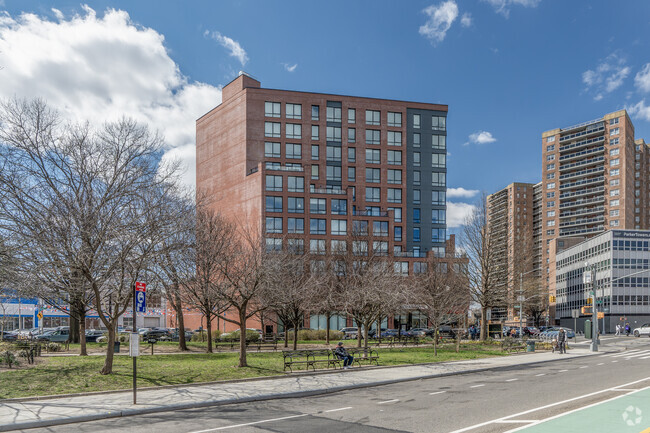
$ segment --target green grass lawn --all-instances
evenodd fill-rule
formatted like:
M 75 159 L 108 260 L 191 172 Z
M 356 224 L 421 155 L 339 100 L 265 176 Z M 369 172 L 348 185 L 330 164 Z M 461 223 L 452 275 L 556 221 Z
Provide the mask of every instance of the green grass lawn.
M 0 372 L 0 399 L 33 396 L 122 389 L 129 389 L 132 385 L 132 359 L 125 356 L 116 356 L 114 360 L 114 374 L 105 376 L 98 373 L 104 362 L 104 356 L 91 356 L 87 357 L 52 357 L 40 358 L 39 365 Z M 283 374 L 282 354 L 278 352 L 248 353 L 249 368 L 237 368 L 238 353 L 227 352 L 211 354 L 190 354 L 141 356 L 138 360 L 138 387 L 146 387 L 249 378 Z M 440 347 L 437 358 L 433 356 L 433 347 L 428 347 L 379 349 L 379 365 L 391 365 L 410 364 L 490 357 L 504 355 L 499 347 L 494 345 L 464 344 L 460 353 L 456 353 L 454 346 Z

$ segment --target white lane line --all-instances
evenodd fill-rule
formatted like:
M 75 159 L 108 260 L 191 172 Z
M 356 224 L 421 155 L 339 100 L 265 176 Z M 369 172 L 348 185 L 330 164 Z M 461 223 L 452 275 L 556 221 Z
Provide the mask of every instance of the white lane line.
M 544 374 L 546 373 L 541 373 L 534 376 L 538 377 L 546 375 Z
M 444 393 L 447 391 L 439 391 L 435 392 L 429 393 L 429 395 L 435 395 Z
M 202 433 L 216 431 L 229 429 L 236 428 L 253 425 L 264 423 L 284 420 L 302 417 L 308 416 L 310 414 L 299 414 L 301 415 L 296 415 L 277 418 L 257 421 L 253 422 L 234 425 L 226 426 L 215 428 L 197 431 L 191 432 L 192 433 Z
M 625 358 L 625 359 L 629 359 L 646 355 L 650 355 L 650 350 L 646 351 L 643 351 L 639 353 L 633 354 L 626 357 Z
M 637 391 L 636 389 L 622 388 L 614 388 L 616 389 L 612 389 L 612 391 L 616 391 L 627 392 Z
M 615 363 L 619 361 L 617 360 L 614 360 L 610 362 Z
M 326 413 L 335 412 L 345 410 L 351 409 L 353 407 L 344 407 L 342 408 L 332 409 L 324 411 Z
M 578 368 L 583 369 L 590 367 L 588 366 L 582 366 Z
M 589 397 L 610 391 L 616 388 L 609 388 L 579 396 L 569 399 L 553 403 L 543 406 L 531 409 L 514 414 L 484 422 L 449 432 L 450 433 L 461 433 L 472 430 L 501 421 L 511 418 L 522 416 L 527 414 L 559 405 L 562 405 L 570 402 Z M 618 388 L 623 387 L 650 380 L 650 376 L 646 378 L 631 382 L 619 385 Z
M 638 359 L 650 359 L 650 356 L 645 356 L 640 358 Z
M 604 364 L 604 363 L 598 363 L 597 366 L 605 365 Z
M 650 352 L 650 350 L 632 350 L 628 351 L 625 351 L 612 356 L 616 358 L 621 357 L 628 357 L 632 355 L 639 354 L 642 352 Z
M 562 369 L 564 370 L 560 370 L 557 372 L 565 372 L 569 371 L 566 369 Z
M 511 382 L 519 380 L 516 378 L 512 378 L 514 379 L 509 379 L 505 381 L 507 382 Z
M 469 387 L 471 388 L 476 388 L 485 386 L 485 384 L 478 384 L 480 385 L 475 385 Z
M 498 420 L 500 421 L 496 421 L 496 423 L 534 423 L 540 421 L 538 420 Z
M 397 402 L 400 400 L 398 399 L 391 399 L 393 400 L 389 400 L 376 403 L 379 404 L 385 404 L 390 403 Z

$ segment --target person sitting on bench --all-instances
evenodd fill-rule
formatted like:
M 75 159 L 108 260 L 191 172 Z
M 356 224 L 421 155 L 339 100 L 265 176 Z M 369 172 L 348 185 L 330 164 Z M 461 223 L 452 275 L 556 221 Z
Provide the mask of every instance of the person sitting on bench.
M 334 352 L 337 357 L 343 361 L 343 368 L 345 369 L 349 369 L 353 361 L 353 356 L 349 354 L 343 345 L 343 342 L 339 342 Z

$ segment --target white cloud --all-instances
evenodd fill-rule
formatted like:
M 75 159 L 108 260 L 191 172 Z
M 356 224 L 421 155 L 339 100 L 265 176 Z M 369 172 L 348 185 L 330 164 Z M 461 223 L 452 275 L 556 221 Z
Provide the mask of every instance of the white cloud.
M 624 81 L 631 71 L 630 67 L 626 66 L 626 60 L 616 53 L 612 53 L 599 64 L 596 68 L 585 71 L 582 75 L 582 79 L 587 91 L 595 91 L 594 100 L 598 101 L 602 99 L 606 93 L 611 93 L 622 85 Z
M 469 27 L 471 26 L 473 21 L 470 13 L 464 13 L 461 18 L 460 22 L 463 27 Z
M 283 63 L 283 65 L 286 71 L 290 72 L 294 72 L 298 65 L 297 63 L 292 65 L 291 65 L 287 63 Z
M 126 12 L 109 8 L 102 17 L 98 18 L 95 11 L 86 6 L 83 14 L 68 17 L 54 13 L 57 22 L 47 17 L 24 13 L 15 18 L 8 15 L 0 16 L 0 56 L 3 68 L 0 81 L 0 95 L 30 98 L 41 97 L 60 110 L 65 117 L 72 120 L 86 120 L 99 123 L 126 115 L 146 124 L 165 135 L 167 144 L 164 159 L 176 158 L 183 162 L 185 170 L 183 181 L 192 186 L 195 182 L 195 120 L 200 116 L 221 102 L 221 88 L 198 82 L 192 82 L 180 72 L 178 65 L 171 59 L 164 45 L 164 36 L 152 29 L 134 24 Z
M 206 30 L 206 34 L 209 34 L 211 38 L 215 40 L 222 46 L 230 51 L 230 56 L 237 58 L 243 67 L 247 63 L 249 59 L 246 52 L 239 43 L 231 38 L 224 35 L 217 31 L 213 32 L 210 34 Z
M 455 228 L 463 226 L 467 219 L 471 214 L 475 210 L 476 206 L 468 203 L 456 203 L 447 201 L 446 206 L 447 204 L 447 228 Z
M 515 6 L 531 7 L 532 8 L 537 7 L 542 0 L 482 0 L 488 3 L 493 7 L 496 12 L 502 14 L 505 18 L 509 17 L 510 7 L 514 5 Z
M 419 33 L 431 40 L 431 42 L 435 44 L 444 40 L 446 33 L 458 16 L 458 7 L 454 0 L 449 0 L 437 5 L 431 5 L 423 10 L 429 17 L 426 23 L 419 28 Z
M 645 99 L 644 99 L 634 105 L 630 106 L 626 106 L 626 109 L 633 118 L 646 120 L 646 121 L 650 122 L 650 105 L 645 105 Z
M 447 188 L 447 198 L 469 198 L 473 197 L 479 193 L 479 191 L 477 190 L 470 190 L 460 187 L 458 188 Z
M 469 142 L 465 143 L 465 145 L 470 143 L 479 144 L 485 144 L 495 142 L 497 138 L 494 138 L 490 132 L 486 131 L 479 131 L 469 135 Z
M 635 79 L 635 84 L 638 89 L 644 92 L 650 92 L 650 63 L 646 63 L 642 69 L 636 74 Z

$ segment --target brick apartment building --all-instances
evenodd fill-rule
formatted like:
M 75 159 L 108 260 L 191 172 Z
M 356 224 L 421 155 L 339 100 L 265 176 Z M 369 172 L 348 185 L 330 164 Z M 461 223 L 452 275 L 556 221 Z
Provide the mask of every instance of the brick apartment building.
M 444 105 L 262 88 L 260 82 L 243 73 L 223 88 L 221 104 L 197 120 L 197 190 L 214 199 L 214 209 L 233 219 L 262 227 L 267 250 L 288 247 L 314 254 L 325 254 L 338 247 L 352 229 L 367 227 L 375 239 L 373 247 L 386 254 L 394 255 L 402 273 L 412 273 L 415 262 L 429 256 L 446 257 L 446 216 L 446 120 L 448 107 Z

